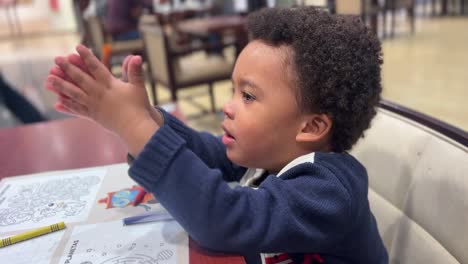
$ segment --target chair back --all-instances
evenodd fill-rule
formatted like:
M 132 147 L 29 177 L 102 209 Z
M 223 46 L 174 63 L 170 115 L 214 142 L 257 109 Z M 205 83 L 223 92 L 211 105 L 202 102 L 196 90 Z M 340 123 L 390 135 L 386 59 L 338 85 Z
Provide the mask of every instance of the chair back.
M 468 263 L 468 196 L 468 136 L 466 132 L 406 108 L 383 101 L 370 129 L 366 132 L 366 136 L 357 143 L 352 152 L 366 167 L 369 175 L 369 201 L 379 226 L 379 230 L 389 254 L 390 263 L 407 264 L 444 263 Z
M 151 77 L 152 77 L 154 81 L 160 82 L 166 85 L 171 86 L 173 83 L 174 78 L 174 74 L 171 67 L 170 59 L 170 53 L 168 47 L 168 42 L 164 32 L 162 28 L 158 25 L 153 24 L 151 25 L 141 25 L 140 30 L 144 41 L 145 51 L 149 65 Z
M 139 22 L 138 20 L 139 26 L 148 25 L 161 24 L 159 19 L 157 15 L 151 14 L 142 14 L 139 18 Z
M 86 28 L 89 33 L 92 48 L 94 53 L 100 57 L 101 57 L 102 48 L 106 41 L 105 38 L 104 27 L 102 23 L 101 19 L 95 16 L 91 16 L 86 19 L 85 18 Z

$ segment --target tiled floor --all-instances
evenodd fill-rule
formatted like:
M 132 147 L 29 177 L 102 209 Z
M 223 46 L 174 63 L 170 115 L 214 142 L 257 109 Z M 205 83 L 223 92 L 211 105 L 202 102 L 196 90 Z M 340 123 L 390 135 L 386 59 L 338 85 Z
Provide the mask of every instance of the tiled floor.
M 430 115 L 468 131 L 468 106 L 465 102 L 468 96 L 468 17 L 459 18 L 417 18 L 416 34 L 412 36 L 407 33 L 407 27 L 400 21 L 396 38 L 383 41 L 384 58 L 383 75 L 384 92 L 383 97 Z M 66 34 L 54 34 L 31 38 L 10 40 L 0 39 L 0 69 L 8 80 L 50 118 L 63 118 L 63 116 L 55 113 L 51 107 L 55 100 L 54 95 L 44 90 L 43 85 L 48 69 L 52 64 L 53 57 L 71 52 L 79 40 L 77 34 L 70 33 Z M 220 133 L 219 122 L 222 118 L 222 114 L 215 114 L 188 120 L 189 124 L 197 129 L 208 130 L 216 133 Z M 230 82 L 222 82 L 215 85 L 216 102 L 219 108 L 229 99 L 231 92 Z M 0 127 L 18 125 L 13 119 L 0 109 Z M 180 105 L 184 114 L 189 115 L 196 114 L 198 110 L 185 101 L 181 101 Z M 164 89 L 158 89 L 158 96 L 163 101 L 168 101 L 168 92 Z M 208 95 L 198 99 L 204 104 L 208 105 Z M 186 93 L 191 93 L 190 90 L 181 92 L 182 96 Z M 196 89 L 208 89 L 203 86 Z
M 418 30 L 413 37 L 404 36 L 391 40 L 383 42 L 384 57 L 383 80 L 384 88 L 383 97 L 420 111 L 462 128 L 468 131 L 468 107 L 467 103 L 468 93 L 468 17 L 463 18 L 443 18 L 419 21 Z

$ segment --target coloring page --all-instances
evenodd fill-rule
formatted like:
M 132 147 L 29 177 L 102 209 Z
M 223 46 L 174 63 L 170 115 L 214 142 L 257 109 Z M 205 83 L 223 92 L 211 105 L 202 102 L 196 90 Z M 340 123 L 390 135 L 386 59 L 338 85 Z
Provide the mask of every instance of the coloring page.
M 97 192 L 108 169 L 95 169 L 82 172 L 69 172 L 62 175 L 44 176 L 37 176 L 15 180 L 10 180 L 2 181 L 0 188 L 0 233 L 18 230 L 45 226 L 62 221 L 66 223 L 82 221 L 87 220 L 90 209 L 95 202 Z
M 181 264 L 188 263 L 188 235 L 176 221 L 164 221 L 124 226 L 121 221 L 114 221 L 98 224 L 76 226 L 66 246 L 59 263 L 64 264 L 122 264 L 126 263 L 143 264 Z

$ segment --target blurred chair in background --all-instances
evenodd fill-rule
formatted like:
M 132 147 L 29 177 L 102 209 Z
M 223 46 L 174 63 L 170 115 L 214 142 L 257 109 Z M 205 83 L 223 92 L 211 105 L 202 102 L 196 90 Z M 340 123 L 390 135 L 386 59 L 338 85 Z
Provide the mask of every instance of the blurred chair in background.
M 186 89 L 196 85 L 204 84 L 208 84 L 208 91 L 210 98 L 212 112 L 216 111 L 213 88 L 213 83 L 217 81 L 226 80 L 230 80 L 233 67 L 233 63 L 220 56 L 206 56 L 202 59 L 192 56 L 192 53 L 205 50 L 206 46 L 193 47 L 189 46 L 174 49 L 170 47 L 168 38 L 161 26 L 153 25 L 143 25 L 140 27 L 145 45 L 145 55 L 148 61 L 148 68 L 149 76 L 152 87 L 153 102 L 157 105 L 157 83 L 162 84 L 170 90 L 172 102 L 177 102 L 178 98 L 177 92 L 181 89 Z M 188 100 L 206 112 L 205 108 L 189 98 L 183 98 Z
M 86 32 L 88 32 L 89 38 L 89 45 L 97 56 L 111 69 L 115 65 L 120 65 L 124 57 L 129 54 L 142 54 L 143 50 L 143 42 L 139 35 L 138 28 L 138 24 L 145 8 L 152 10 L 152 1 L 148 0 L 138 0 L 140 1 L 124 0 L 94 0 L 94 14 L 92 11 L 86 15 L 84 20 Z
M 123 57 L 129 54 L 141 54 L 143 50 L 143 41 L 140 39 L 133 40 L 113 41 L 111 36 L 105 32 L 102 20 L 98 17 L 91 16 L 85 20 L 87 31 L 89 32 L 90 40 L 90 46 L 94 52 L 109 69 L 111 69 L 113 65 L 120 65 Z

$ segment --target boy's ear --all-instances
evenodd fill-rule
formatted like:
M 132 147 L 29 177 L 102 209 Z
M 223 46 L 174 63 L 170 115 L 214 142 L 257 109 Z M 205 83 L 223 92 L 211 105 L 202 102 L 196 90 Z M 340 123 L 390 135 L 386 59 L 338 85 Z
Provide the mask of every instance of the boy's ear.
M 321 140 L 327 136 L 332 126 L 332 120 L 328 115 L 324 114 L 311 114 L 307 115 L 302 125 L 301 130 L 296 136 L 296 141 L 301 142 L 317 142 Z

